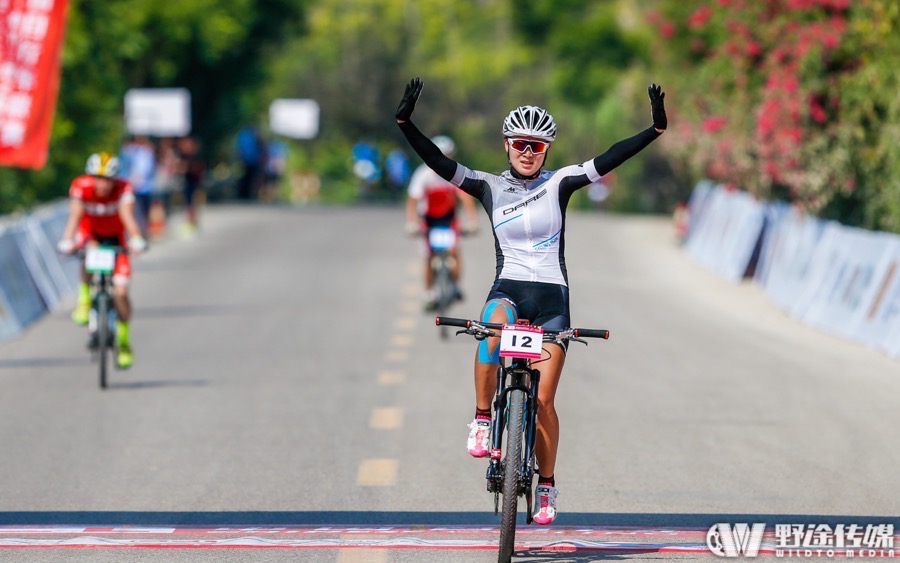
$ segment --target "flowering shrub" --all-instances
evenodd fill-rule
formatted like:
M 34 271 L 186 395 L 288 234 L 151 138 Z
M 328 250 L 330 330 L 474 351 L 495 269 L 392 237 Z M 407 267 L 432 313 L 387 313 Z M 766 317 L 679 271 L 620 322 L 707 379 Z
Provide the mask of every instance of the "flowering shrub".
M 900 167 L 888 155 L 897 155 L 897 73 L 894 62 L 898 46 L 896 21 L 900 21 L 900 3 L 888 0 L 710 0 L 659 0 L 645 18 L 655 30 L 657 62 L 665 71 L 672 128 L 663 141 L 668 153 L 687 166 L 685 172 L 740 186 L 762 197 L 788 198 L 812 211 L 868 226 L 900 230 L 900 189 L 885 187 L 885 179 L 876 176 Z M 892 123 L 872 118 L 893 112 Z M 900 179 L 896 175 L 887 182 L 896 187 Z M 895 132 L 885 136 L 885 128 Z

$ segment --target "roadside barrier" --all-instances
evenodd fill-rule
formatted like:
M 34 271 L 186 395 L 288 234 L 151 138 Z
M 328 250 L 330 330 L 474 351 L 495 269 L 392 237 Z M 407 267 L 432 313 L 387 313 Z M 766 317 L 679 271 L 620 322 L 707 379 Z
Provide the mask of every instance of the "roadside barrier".
M 41 208 L 0 229 L 0 341 L 14 337 L 48 311 L 56 310 L 65 298 L 76 287 L 79 267 L 77 261 L 60 256 L 54 248 L 64 228 L 68 212 L 67 202 L 58 202 Z
M 749 267 L 765 223 L 765 206 L 747 193 L 723 188 L 714 188 L 699 197 L 695 204 L 698 210 L 690 212 L 691 224 L 685 244 L 685 251 L 697 261 L 730 280 L 737 281 L 743 278 Z
M 770 299 L 793 317 L 805 323 L 878 349 L 900 359 L 900 235 L 869 231 L 814 218 L 785 203 L 763 203 L 742 192 L 703 182 L 698 184 L 690 203 L 690 225 L 683 247 L 689 256 L 711 270 L 735 282 L 748 278 L 759 284 Z

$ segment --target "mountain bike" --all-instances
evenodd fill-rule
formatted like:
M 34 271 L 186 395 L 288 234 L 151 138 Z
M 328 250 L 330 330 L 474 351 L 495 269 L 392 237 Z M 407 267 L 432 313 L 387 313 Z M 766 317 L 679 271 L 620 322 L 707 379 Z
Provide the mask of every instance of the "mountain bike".
M 497 389 L 493 403 L 493 408 L 490 457 L 486 474 L 487 491 L 494 494 L 494 513 L 501 516 L 498 562 L 506 563 L 510 561 L 514 548 L 518 497 L 524 496 L 526 505 L 526 524 L 532 524 L 535 460 L 535 442 L 537 419 L 537 393 L 541 373 L 532 367 L 532 361 L 541 359 L 542 343 L 575 341 L 586 344 L 582 337 L 609 339 L 609 330 L 574 328 L 556 331 L 530 325 L 527 321 L 519 321 L 515 324 L 500 324 L 445 317 L 436 317 L 437 326 L 463 327 L 456 334 L 468 334 L 479 340 L 500 335 L 501 366 L 497 373 Z M 504 429 L 506 433 L 506 448 L 504 453 L 503 446 Z
M 116 313 L 111 292 L 112 278 L 118 254 L 124 252 L 123 247 L 116 245 L 85 246 L 79 253 L 84 259 L 85 270 L 92 276 L 92 292 L 91 307 L 88 326 L 90 335 L 89 348 L 99 365 L 99 384 L 102 389 L 107 389 L 107 378 L 110 353 L 115 353 L 115 340 Z
M 433 288 L 435 293 L 434 304 L 434 310 L 439 316 L 445 314 L 454 301 L 460 298 L 460 291 L 453 277 L 452 272 L 455 267 L 455 258 L 451 253 L 458 243 L 458 237 L 456 232 L 452 227 L 429 227 L 426 235 L 431 257 L 430 262 L 433 278 Z M 440 332 L 440 336 L 445 339 L 449 336 L 447 328 L 442 326 Z

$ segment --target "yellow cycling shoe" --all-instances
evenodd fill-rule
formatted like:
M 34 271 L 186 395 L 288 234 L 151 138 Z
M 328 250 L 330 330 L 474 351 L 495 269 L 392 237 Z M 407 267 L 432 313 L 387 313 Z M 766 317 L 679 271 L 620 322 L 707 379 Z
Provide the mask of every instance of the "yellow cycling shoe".
M 133 364 L 134 359 L 132 351 L 129 344 L 120 344 L 118 348 L 117 360 L 117 367 L 120 369 L 129 369 Z
M 73 321 L 77 324 L 81 326 L 85 326 L 89 323 L 90 311 L 90 303 L 79 303 L 75 308 L 72 313 L 71 317 Z

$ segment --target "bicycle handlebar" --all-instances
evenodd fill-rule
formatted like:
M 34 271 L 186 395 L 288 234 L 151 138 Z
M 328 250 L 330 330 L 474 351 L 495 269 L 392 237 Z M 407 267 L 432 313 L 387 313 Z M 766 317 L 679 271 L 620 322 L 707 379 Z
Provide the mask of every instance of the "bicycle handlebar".
M 436 326 L 453 326 L 465 328 L 469 328 L 473 321 L 455 318 L 439 316 L 435 318 L 435 322 Z M 480 323 L 487 328 L 494 328 L 487 326 L 491 323 Z
M 574 328 L 574 335 L 577 337 L 583 337 L 594 338 L 609 339 L 610 334 L 609 330 L 601 329 L 596 329 Z
M 503 324 L 482 322 L 473 320 L 439 316 L 434 319 L 437 326 L 454 326 L 469 329 L 474 327 L 478 327 L 490 330 L 502 330 Z M 562 330 L 544 329 L 544 333 L 551 336 L 558 336 L 571 330 L 571 337 L 577 338 L 581 337 L 588 338 L 594 338 L 609 339 L 610 333 L 608 330 L 598 329 L 572 328 Z
M 77 258 L 82 259 L 85 259 L 89 247 L 85 245 L 73 251 L 73 252 L 67 255 Z M 124 246 L 116 244 L 117 245 L 101 245 L 105 248 L 109 248 L 115 251 L 116 255 L 123 254 L 131 254 L 128 248 Z

